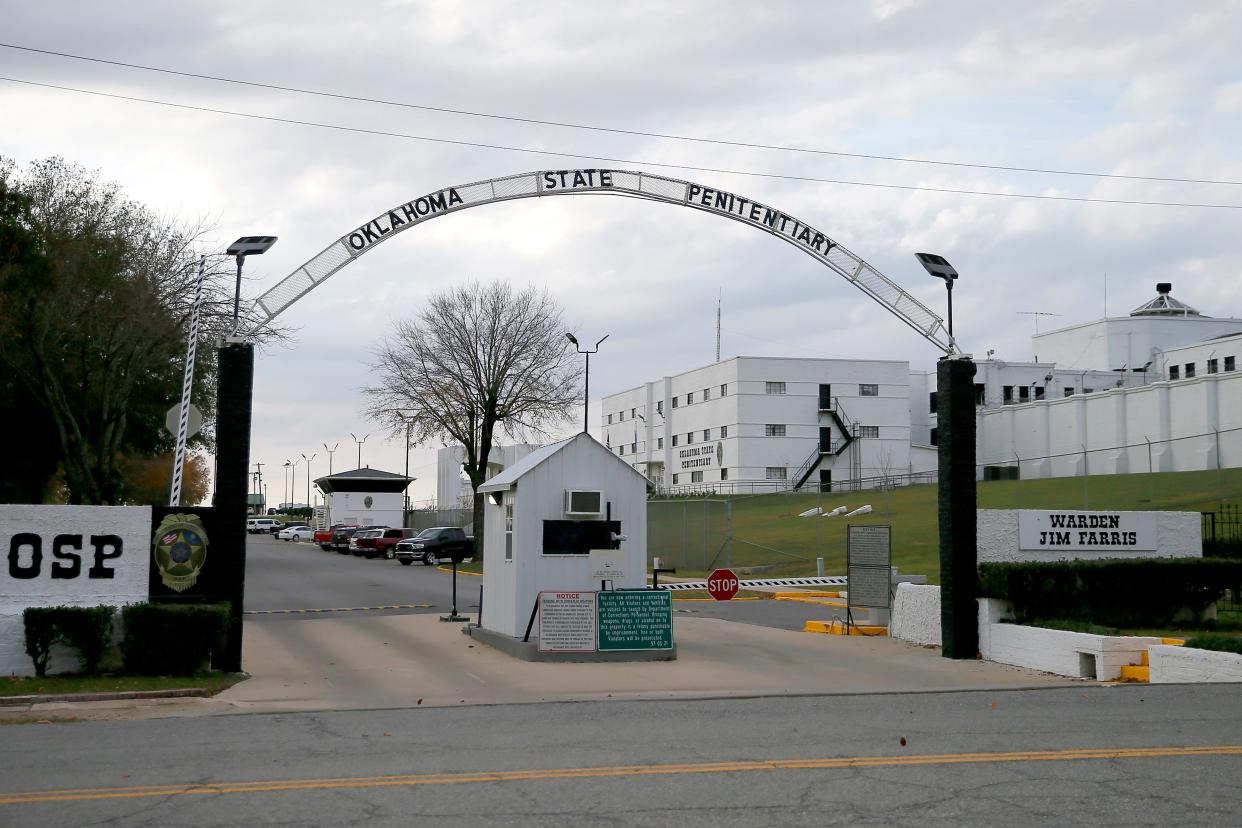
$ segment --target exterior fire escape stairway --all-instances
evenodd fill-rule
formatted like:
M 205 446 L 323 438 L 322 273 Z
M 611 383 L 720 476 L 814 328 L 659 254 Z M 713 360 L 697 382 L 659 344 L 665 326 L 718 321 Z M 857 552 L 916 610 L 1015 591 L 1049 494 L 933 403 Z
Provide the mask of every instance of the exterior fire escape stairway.
M 854 442 L 853 425 L 841 406 L 837 397 L 832 397 L 829 405 L 825 408 L 821 400 L 819 412 L 822 415 L 826 414 L 844 437 L 827 443 L 821 439 L 815 449 L 794 475 L 795 482 L 794 489 L 800 490 L 827 455 L 839 456 Z

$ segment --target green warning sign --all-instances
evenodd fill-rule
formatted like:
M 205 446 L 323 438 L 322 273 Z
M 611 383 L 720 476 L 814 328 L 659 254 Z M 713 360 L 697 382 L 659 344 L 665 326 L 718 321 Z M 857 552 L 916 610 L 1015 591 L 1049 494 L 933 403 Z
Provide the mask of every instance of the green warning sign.
M 671 594 L 664 590 L 636 590 L 632 591 L 605 591 L 598 593 L 598 651 L 612 651 L 672 649 Z

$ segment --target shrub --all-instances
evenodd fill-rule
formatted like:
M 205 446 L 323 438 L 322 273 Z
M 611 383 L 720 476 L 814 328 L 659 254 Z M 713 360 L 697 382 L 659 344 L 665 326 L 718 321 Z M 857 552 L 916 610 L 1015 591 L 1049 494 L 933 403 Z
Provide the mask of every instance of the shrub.
M 1186 647 L 1242 654 L 1242 637 L 1231 636 L 1216 634 L 1207 634 L 1193 637 L 1184 642 Z
M 81 673 L 94 674 L 110 643 L 115 608 L 107 605 L 91 607 L 65 606 L 26 608 L 23 613 L 26 652 L 33 660 L 37 677 L 45 676 L 53 646 L 62 642 L 74 650 L 79 662 Z
M 1126 628 L 1169 625 L 1188 612 L 1198 621 L 1225 589 L 1235 589 L 1242 581 L 1242 561 L 1191 558 L 1187 559 L 1142 559 L 1007 563 L 987 563 L 980 566 L 980 595 L 1010 601 L 1017 621 L 1024 623 L 1036 618 L 1060 618 Z
M 60 607 L 57 617 L 58 629 L 65 643 L 73 649 L 78 659 L 81 671 L 85 674 L 96 673 L 100 662 L 111 641 L 113 622 L 116 610 L 114 606 L 102 605 L 93 607 Z
M 51 648 L 62 639 L 57 623 L 57 613 L 62 607 L 26 607 L 23 612 L 25 640 L 25 651 L 32 659 L 38 677 L 45 677 L 51 653 Z
M 128 606 L 122 610 L 125 630 L 121 646 L 126 673 L 153 675 L 188 675 L 199 671 L 210 662 L 212 654 L 223 650 L 229 625 L 229 605 L 225 603 L 212 605 L 160 604 L 147 603 Z

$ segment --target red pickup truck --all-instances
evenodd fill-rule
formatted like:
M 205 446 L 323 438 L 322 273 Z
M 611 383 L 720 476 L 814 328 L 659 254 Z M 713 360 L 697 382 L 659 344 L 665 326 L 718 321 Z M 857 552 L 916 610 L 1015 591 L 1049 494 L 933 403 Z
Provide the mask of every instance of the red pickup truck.
M 386 528 L 371 537 L 356 538 L 356 543 L 353 547 L 354 554 L 368 558 L 381 557 L 392 560 L 395 556 L 395 549 L 398 542 L 413 537 L 418 534 L 418 530 L 411 528 Z
M 321 549 L 328 551 L 333 549 L 332 543 L 334 534 L 337 529 L 346 525 L 341 523 L 339 524 L 333 524 L 330 528 L 322 530 L 316 530 L 313 538 L 314 542 L 320 545 Z

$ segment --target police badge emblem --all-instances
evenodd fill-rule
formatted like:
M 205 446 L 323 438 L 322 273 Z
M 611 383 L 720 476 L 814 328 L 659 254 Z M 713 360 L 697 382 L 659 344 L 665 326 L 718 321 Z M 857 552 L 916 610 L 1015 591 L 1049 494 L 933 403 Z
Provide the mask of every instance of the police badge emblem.
M 208 539 L 200 518 L 192 514 L 168 514 L 161 522 L 153 539 L 155 562 L 160 572 L 163 583 L 172 590 L 182 592 L 195 584 L 206 558 Z

